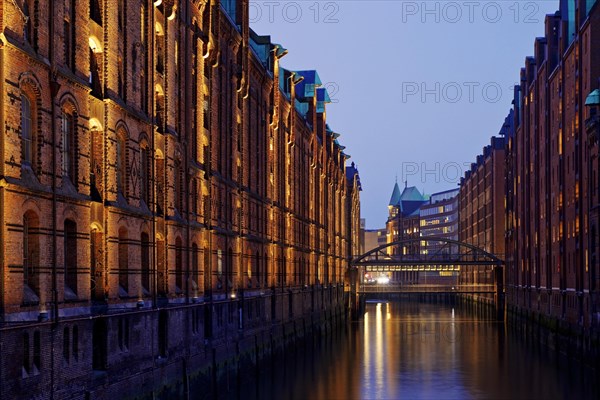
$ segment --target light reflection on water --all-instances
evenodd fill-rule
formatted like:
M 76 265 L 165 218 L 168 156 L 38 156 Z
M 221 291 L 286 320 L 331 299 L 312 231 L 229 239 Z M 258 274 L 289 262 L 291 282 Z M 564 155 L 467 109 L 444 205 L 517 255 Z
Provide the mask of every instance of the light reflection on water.
M 361 321 L 335 331 L 321 342 L 310 342 L 287 353 L 283 359 L 273 361 L 274 368 L 268 368 L 269 373 L 259 374 L 259 384 L 254 391 L 242 391 L 242 398 L 313 399 L 515 399 L 570 399 L 599 398 L 597 378 L 592 370 L 562 357 L 556 357 L 545 348 L 536 344 L 526 344 L 506 333 L 504 325 L 495 321 L 472 316 L 462 309 L 437 304 L 397 303 L 367 304 L 366 313 Z

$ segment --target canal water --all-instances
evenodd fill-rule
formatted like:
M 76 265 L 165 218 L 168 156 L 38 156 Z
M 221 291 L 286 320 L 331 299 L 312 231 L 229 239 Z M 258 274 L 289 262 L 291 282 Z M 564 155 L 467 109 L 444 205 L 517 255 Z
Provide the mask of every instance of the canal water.
M 508 331 L 505 325 L 494 320 L 492 316 L 476 316 L 463 309 L 447 305 L 406 302 L 367 303 L 366 313 L 360 321 L 333 331 L 331 335 L 302 344 L 263 365 L 259 373 L 226 397 L 266 399 L 522 399 L 600 399 L 598 374 L 592 370 L 563 356 L 558 356 L 546 348 L 535 343 L 525 343 Z

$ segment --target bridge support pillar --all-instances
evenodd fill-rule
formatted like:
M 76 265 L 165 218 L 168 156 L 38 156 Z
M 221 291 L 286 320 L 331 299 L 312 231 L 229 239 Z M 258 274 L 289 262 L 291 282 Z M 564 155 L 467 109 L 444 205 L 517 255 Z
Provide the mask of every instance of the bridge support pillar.
M 498 320 L 504 320 L 505 303 L 504 284 L 504 269 L 502 265 L 496 265 L 494 268 L 495 281 L 496 287 L 495 296 L 495 300 L 496 316 Z
M 349 311 L 352 321 L 356 321 L 360 318 L 361 312 L 361 305 L 360 296 L 358 292 L 359 282 L 359 275 L 358 268 L 349 268 L 346 274 L 347 287 L 349 287 L 348 306 Z

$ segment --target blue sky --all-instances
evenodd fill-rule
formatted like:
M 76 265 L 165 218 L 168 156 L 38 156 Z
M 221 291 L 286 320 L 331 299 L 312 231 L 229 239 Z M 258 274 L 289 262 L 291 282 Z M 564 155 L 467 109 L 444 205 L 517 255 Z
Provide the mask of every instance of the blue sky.
M 282 66 L 293 70 L 316 69 L 329 90 L 334 103 L 327 105 L 327 119 L 330 127 L 341 134 L 340 141 L 359 168 L 363 189 L 361 196 L 362 215 L 368 228 L 383 227 L 387 216 L 387 206 L 396 177 L 402 186 L 406 180 L 428 194 L 456 187 L 457 181 L 493 135 L 497 134 L 511 106 L 512 87 L 518 80 L 525 57 L 532 54 L 534 38 L 544 34 L 544 16 L 558 9 L 558 0 L 536 1 L 347 1 L 252 1 L 250 8 L 251 27 L 260 35 L 272 35 L 272 39 L 290 50 L 282 60 Z

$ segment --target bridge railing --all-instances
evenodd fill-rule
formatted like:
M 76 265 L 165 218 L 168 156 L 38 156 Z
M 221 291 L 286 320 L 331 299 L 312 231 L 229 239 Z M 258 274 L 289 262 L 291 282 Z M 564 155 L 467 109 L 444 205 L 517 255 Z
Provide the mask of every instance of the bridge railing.
M 364 284 L 359 287 L 359 292 L 368 293 L 494 293 L 496 289 L 496 285 L 492 284 L 477 284 L 455 285 L 416 284 L 403 285 L 393 284 Z

